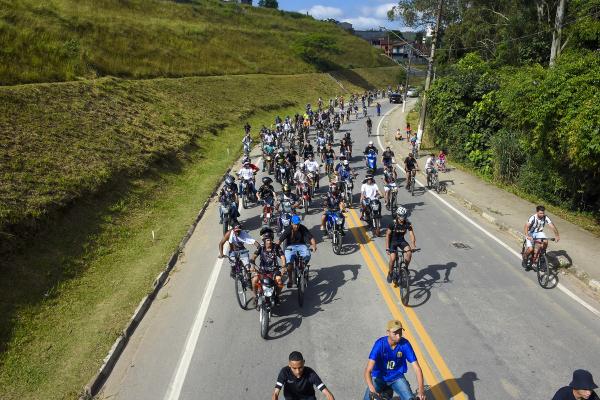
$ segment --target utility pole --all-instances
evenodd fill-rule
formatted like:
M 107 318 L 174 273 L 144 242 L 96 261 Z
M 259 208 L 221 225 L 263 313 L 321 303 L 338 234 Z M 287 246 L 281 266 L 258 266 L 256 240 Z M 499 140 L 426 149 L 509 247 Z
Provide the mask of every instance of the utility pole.
M 438 39 L 438 35 L 440 30 L 443 6 L 443 0 L 440 0 L 438 6 L 436 19 L 436 23 L 433 34 L 430 57 L 429 56 L 427 74 L 425 85 L 425 90 L 422 95 L 422 99 L 421 106 L 419 122 L 417 134 L 417 143 L 420 144 L 421 142 L 424 129 L 427 103 L 426 94 L 429 89 L 431 83 L 431 79 L 433 71 L 433 65 L 435 53 L 436 43 Z
M 409 84 L 409 77 L 411 69 L 411 67 L 412 49 L 410 48 L 407 50 L 409 51 L 408 62 L 408 66 L 406 74 L 406 80 L 404 94 L 404 98 L 402 110 L 403 114 L 405 112 L 406 108 L 407 93 Z
M 561 34 L 564 15 L 565 12 L 566 0 L 560 0 L 557 9 L 555 20 L 555 25 L 553 33 L 550 58 L 549 65 L 551 67 L 555 64 L 556 58 L 560 55 L 561 49 Z

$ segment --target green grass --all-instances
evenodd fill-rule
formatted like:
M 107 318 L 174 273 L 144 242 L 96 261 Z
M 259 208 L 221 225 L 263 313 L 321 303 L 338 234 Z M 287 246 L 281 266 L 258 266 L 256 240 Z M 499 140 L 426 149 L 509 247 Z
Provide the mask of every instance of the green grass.
M 0 84 L 65 81 L 111 75 L 126 78 L 172 77 L 211 75 L 262 73 L 271 74 L 292 74 L 316 72 L 320 66 L 305 60 L 295 50 L 294 44 L 315 33 L 332 38 L 340 52 L 323 52 L 319 55 L 334 69 L 394 65 L 391 61 L 382 56 L 365 41 L 332 24 L 315 20 L 302 14 L 224 3 L 218 0 L 201 0 L 178 3 L 164 0 L 5 0 L 0 0 Z
M 0 168 L 4 183 L 0 185 L 3 213 L 20 222 L 18 213 L 38 229 L 36 234 L 24 240 L 17 229 L 11 254 L 3 254 L 3 278 L 0 283 L 0 396 L 2 400 L 24 399 L 73 399 L 97 370 L 108 350 L 176 246 L 216 182 L 240 151 L 241 126 L 248 119 L 254 127 L 272 121 L 274 114 L 291 114 L 321 96 L 325 98 L 343 93 L 337 83 L 324 73 L 288 76 L 240 76 L 143 80 L 133 81 L 110 78 L 93 81 L 0 88 L 0 126 L 3 130 L 10 126 L 12 135 L 0 137 Z M 374 73 L 360 71 L 354 72 L 371 86 L 384 87 L 396 72 L 392 67 Z M 342 84 L 351 92 L 363 90 L 348 80 Z M 151 230 L 157 233 L 157 240 L 151 240 Z

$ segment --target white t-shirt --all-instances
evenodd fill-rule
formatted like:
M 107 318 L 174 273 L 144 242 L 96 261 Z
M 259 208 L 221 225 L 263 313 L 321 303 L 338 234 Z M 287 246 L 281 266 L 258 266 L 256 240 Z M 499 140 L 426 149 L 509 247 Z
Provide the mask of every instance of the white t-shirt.
M 307 183 L 307 177 L 301 170 L 297 170 L 294 175 L 294 180 L 299 182 L 302 183 Z
M 319 166 L 318 162 L 309 160 L 306 160 L 304 163 L 305 166 L 308 171 L 313 172 L 317 172 L 319 168 Z
M 425 169 L 430 169 L 435 167 L 435 158 L 430 156 L 426 161 L 425 165 Z
M 241 168 L 238 173 L 239 176 L 246 180 L 252 179 L 254 176 L 254 170 L 251 168 Z
M 372 200 L 377 198 L 377 195 L 379 191 L 378 185 L 375 183 L 373 184 L 363 183 L 361 187 L 361 192 L 365 198 L 371 199 Z
M 544 228 L 546 224 L 552 224 L 552 223 L 548 216 L 544 216 L 544 218 L 540 219 L 537 216 L 537 214 L 533 214 L 528 220 L 529 228 L 529 233 L 538 233 L 543 232 Z

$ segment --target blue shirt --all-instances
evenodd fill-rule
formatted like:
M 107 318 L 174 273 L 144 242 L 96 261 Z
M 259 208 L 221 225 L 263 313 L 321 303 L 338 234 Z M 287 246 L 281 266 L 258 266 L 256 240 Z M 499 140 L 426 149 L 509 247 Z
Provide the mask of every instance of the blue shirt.
M 385 336 L 378 339 L 374 344 L 370 354 L 369 359 L 375 361 L 375 365 L 371 375 L 375 378 L 383 379 L 387 383 L 394 382 L 403 376 L 407 370 L 407 361 L 411 363 L 417 360 L 412 347 L 407 339 L 401 338 L 399 343 L 392 349 L 388 342 L 388 337 Z

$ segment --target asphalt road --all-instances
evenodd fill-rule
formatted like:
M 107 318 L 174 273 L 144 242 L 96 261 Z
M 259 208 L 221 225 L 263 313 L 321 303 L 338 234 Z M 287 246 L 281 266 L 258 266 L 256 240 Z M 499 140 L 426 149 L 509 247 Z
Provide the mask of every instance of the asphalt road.
M 282 303 L 274 312 L 268 340 L 260 338 L 258 313 L 254 310 L 241 310 L 236 302 L 233 282 L 228 273 L 228 264 L 217 259 L 221 228 L 218 224 L 216 202 L 210 206 L 185 250 L 183 260 L 136 331 L 99 397 L 114 399 L 174 400 L 243 398 L 252 400 L 270 398 L 279 369 L 287 363 L 287 356 L 293 350 L 302 351 L 309 367 L 316 370 L 337 399 L 361 399 L 365 389 L 362 373 L 373 342 L 385 333 L 385 322 L 393 316 L 403 321 L 424 371 L 429 399 L 549 399 L 557 388 L 568 383 L 574 369 L 587 368 L 600 380 L 600 319 L 558 290 L 543 290 L 532 275 L 523 273 L 515 256 L 499 242 L 487 236 L 430 193 L 420 188 L 413 197 L 401 188 L 398 202 L 409 209 L 421 252 L 416 254 L 411 265 L 412 289 L 409 308 L 401 305 L 398 292 L 385 282 L 386 259 L 384 237 L 372 239 L 359 220 L 356 208 L 348 214 L 343 256 L 334 256 L 329 240 L 323 240 L 318 228 L 321 211 L 314 208 L 304 222 L 318 238 L 318 251 L 312 256 L 310 280 L 304 307 L 298 308 L 294 289 L 284 291 Z M 343 125 L 342 129 L 351 129 L 355 143 L 353 165 L 364 176 L 363 162 L 359 156 L 368 141 L 364 119 Z M 258 239 L 259 207 L 241 211 L 246 227 Z M 415 390 L 417 384 L 411 369 L 407 378 Z M 389 212 L 385 212 L 383 227 L 390 221 Z M 383 112 L 393 108 L 383 100 Z M 376 128 L 379 121 L 369 109 Z

